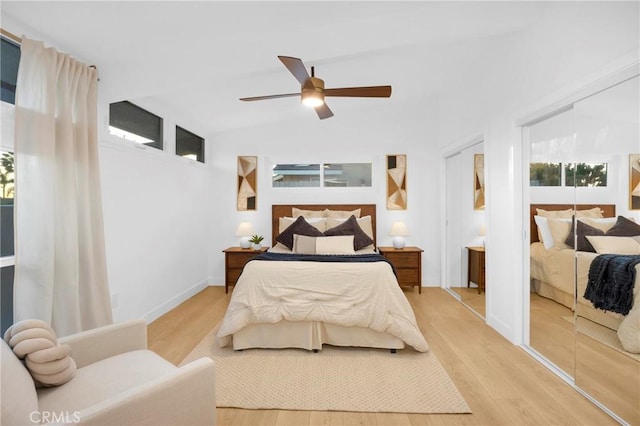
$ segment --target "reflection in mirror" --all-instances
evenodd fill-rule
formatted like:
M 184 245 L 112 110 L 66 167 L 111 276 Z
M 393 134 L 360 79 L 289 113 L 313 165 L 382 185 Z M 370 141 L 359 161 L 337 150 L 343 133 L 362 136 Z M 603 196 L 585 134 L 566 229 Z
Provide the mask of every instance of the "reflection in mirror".
M 483 153 L 484 144 L 480 142 L 452 155 L 446 159 L 446 244 L 447 250 L 445 258 L 446 282 L 449 289 L 457 295 L 464 304 L 481 316 L 485 317 L 485 292 L 487 284 L 485 282 L 485 234 L 484 189 L 484 168 L 477 168 L 478 159 Z M 481 189 L 479 193 L 479 182 Z
M 575 160 L 591 164 L 592 180 L 602 168 L 596 166 L 606 163 L 604 179 L 600 176 L 592 187 L 581 187 L 580 166 L 576 167 L 576 199 L 580 202 L 599 202 L 612 205 L 615 209 L 614 219 L 578 219 L 576 237 L 577 300 L 576 307 L 576 351 L 575 380 L 577 385 L 630 424 L 640 424 L 640 245 L 633 245 L 640 233 L 640 212 L 630 205 L 631 175 L 630 155 L 640 153 L 640 93 L 639 76 L 578 102 L 574 105 L 576 142 L 581 156 Z M 615 278 L 608 281 L 600 278 L 615 272 Z M 629 289 L 611 299 L 616 289 Z
M 573 187 L 567 187 L 563 175 L 567 170 L 561 165 L 571 161 L 574 155 L 573 126 L 573 116 L 571 111 L 566 111 L 528 127 L 525 133 L 529 138 L 530 148 L 530 220 L 530 313 L 529 346 L 540 354 L 569 376 L 573 376 L 574 366 L 574 270 L 573 265 L 574 259 L 573 244 L 565 243 L 570 230 L 575 198 Z
M 634 188 L 630 158 L 640 153 L 640 91 L 639 78 L 635 77 L 573 104 L 571 109 L 524 128 L 525 139 L 530 145 L 530 315 L 529 346 L 573 379 L 578 387 L 603 405 L 622 422 L 640 425 L 640 245 L 637 241 L 640 231 L 640 212 L 630 202 Z M 613 265 L 622 265 L 613 278 Z

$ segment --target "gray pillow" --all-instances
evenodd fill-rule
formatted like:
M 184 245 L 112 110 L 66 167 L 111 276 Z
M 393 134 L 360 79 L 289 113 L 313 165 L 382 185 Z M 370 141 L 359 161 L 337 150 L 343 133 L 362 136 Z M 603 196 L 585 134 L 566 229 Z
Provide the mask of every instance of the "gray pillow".
M 627 218 L 622 216 L 618 216 L 617 220 L 613 227 L 608 230 L 605 235 L 608 236 L 626 236 L 631 237 L 640 235 L 640 225 L 631 220 Z
M 294 239 L 294 234 L 302 235 L 312 237 L 323 236 L 323 233 L 316 228 L 312 225 L 307 222 L 301 215 L 295 221 L 280 234 L 276 237 L 276 241 L 281 243 L 288 247 L 291 251 L 293 249 Z
M 576 244 L 576 250 L 586 252 L 597 252 L 592 245 L 585 236 L 602 236 L 606 234 L 603 231 L 597 228 L 591 226 L 579 220 L 577 222 L 577 226 L 575 227 L 577 235 Z M 574 247 L 574 227 L 572 223 L 570 232 L 565 242 L 569 247 Z
M 354 250 L 359 250 L 374 243 L 374 242 L 362 229 L 359 225 L 354 215 L 351 215 L 346 221 L 324 232 L 324 236 L 335 236 L 354 235 Z

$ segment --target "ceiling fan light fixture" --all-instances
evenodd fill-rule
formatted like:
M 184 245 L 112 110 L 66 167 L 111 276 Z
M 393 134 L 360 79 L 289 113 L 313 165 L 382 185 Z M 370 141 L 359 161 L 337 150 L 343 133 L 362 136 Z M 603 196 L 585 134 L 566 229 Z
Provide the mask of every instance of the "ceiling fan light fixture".
M 322 93 L 314 90 L 315 91 L 303 91 L 301 95 L 302 103 L 306 106 L 315 108 L 324 104 L 324 97 Z

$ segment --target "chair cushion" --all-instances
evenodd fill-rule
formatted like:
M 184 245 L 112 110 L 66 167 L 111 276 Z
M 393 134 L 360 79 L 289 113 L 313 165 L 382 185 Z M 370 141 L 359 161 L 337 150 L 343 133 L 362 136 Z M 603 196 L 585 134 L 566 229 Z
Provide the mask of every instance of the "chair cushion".
M 19 425 L 32 424 L 29 415 L 38 410 L 38 401 L 34 382 L 28 371 L 6 343 L 2 341 L 0 376 L 1 378 L 1 386 L 0 390 L 1 400 L 1 411 L 0 424 L 5 425 Z
M 38 389 L 38 406 L 41 411 L 49 410 L 58 412 L 63 411 L 73 412 L 83 410 L 120 393 L 156 379 L 160 376 L 174 371 L 176 367 L 153 352 L 148 350 L 140 350 L 125 353 L 93 363 L 78 369 L 74 379 L 58 387 Z

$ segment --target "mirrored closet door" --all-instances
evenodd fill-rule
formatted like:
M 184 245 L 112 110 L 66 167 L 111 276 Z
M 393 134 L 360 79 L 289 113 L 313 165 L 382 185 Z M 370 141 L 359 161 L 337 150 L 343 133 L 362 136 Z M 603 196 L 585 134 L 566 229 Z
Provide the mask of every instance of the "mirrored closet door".
M 529 207 L 531 228 L 529 246 L 529 346 L 565 374 L 580 388 L 603 405 L 622 421 L 640 425 L 640 312 L 640 284 L 640 273 L 635 279 L 635 290 L 627 294 L 633 301 L 626 311 L 620 307 L 619 292 L 594 279 L 596 275 L 605 271 L 602 266 L 606 259 L 627 260 L 613 255 L 635 254 L 640 212 L 632 203 L 632 193 L 635 189 L 633 170 L 640 155 L 640 85 L 636 76 L 574 103 L 559 113 L 524 128 L 524 137 L 529 146 Z M 593 304 L 606 305 L 607 309 L 597 308 Z
M 446 252 L 445 259 L 446 281 L 448 288 L 458 296 L 461 301 L 480 316 L 485 317 L 485 297 L 487 284 L 485 280 L 485 235 L 484 186 L 484 143 L 477 141 L 466 148 L 446 158 Z
M 596 202 L 603 208 L 605 219 L 578 219 L 576 245 L 576 313 L 575 380 L 576 384 L 630 424 L 640 424 L 640 295 L 640 273 L 635 278 L 635 299 L 629 294 L 632 306 L 629 311 L 621 302 L 610 303 L 609 293 L 592 283 L 586 284 L 601 267 L 596 258 L 599 253 L 622 254 L 635 252 L 631 235 L 636 235 L 640 222 L 640 210 L 632 210 L 630 191 L 634 190 L 631 177 L 633 168 L 639 168 L 640 148 L 640 77 L 636 77 L 574 104 L 575 137 L 580 156 L 573 170 L 577 205 Z M 594 303 L 607 303 L 609 310 L 594 309 Z M 627 259 L 610 257 L 617 262 Z M 623 262 L 621 268 L 631 265 Z

